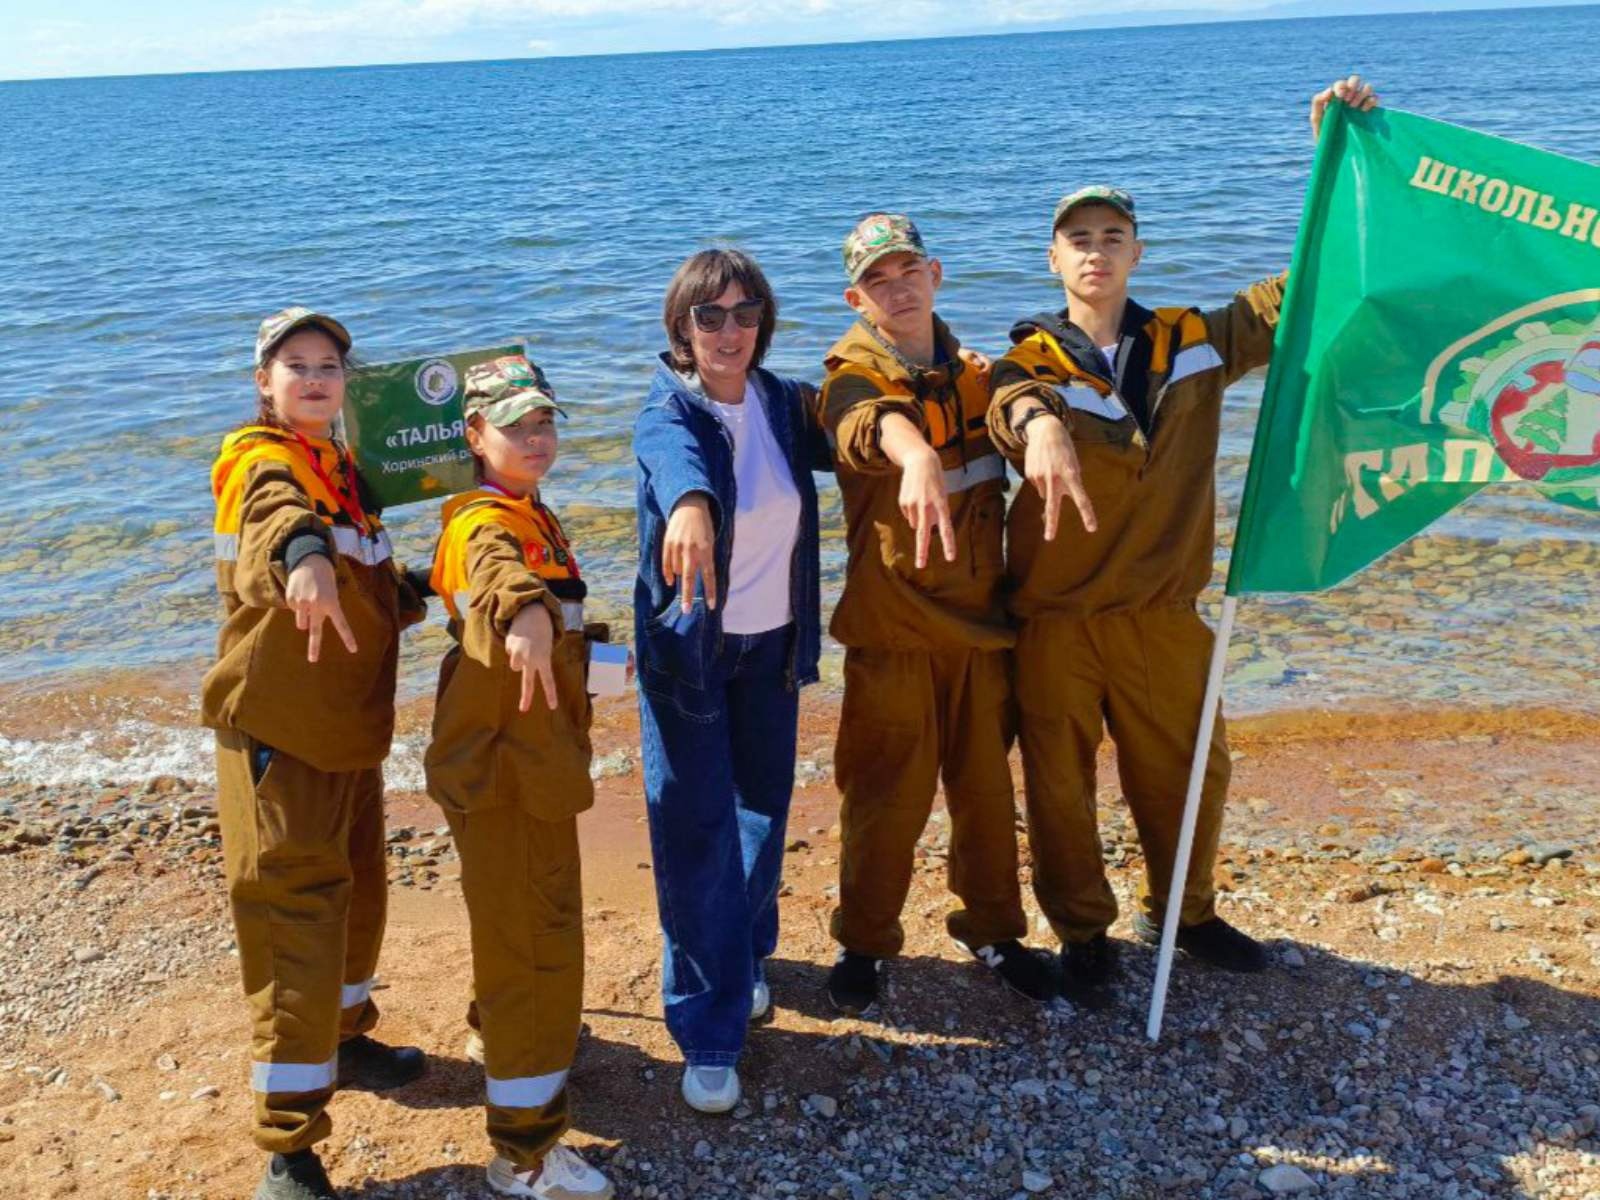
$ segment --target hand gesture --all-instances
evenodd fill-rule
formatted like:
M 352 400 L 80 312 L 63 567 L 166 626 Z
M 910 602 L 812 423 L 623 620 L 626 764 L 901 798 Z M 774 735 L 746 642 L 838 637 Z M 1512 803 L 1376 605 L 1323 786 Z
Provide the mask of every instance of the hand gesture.
M 714 561 L 714 531 L 710 513 L 710 498 L 703 493 L 693 492 L 678 501 L 670 516 L 663 543 L 661 569 L 668 587 L 680 583 L 681 609 L 685 615 L 692 610 L 697 580 L 703 580 L 708 608 L 715 609 L 717 605 L 717 586 Z
M 955 533 L 951 517 L 942 464 L 936 451 L 924 446 L 921 451 L 908 455 L 904 461 L 898 500 L 900 511 L 916 533 L 916 568 L 921 569 L 927 565 L 931 537 L 935 528 L 939 531 L 944 557 L 948 563 L 956 560 Z
M 307 661 L 316 664 L 320 655 L 323 621 L 330 621 L 350 654 L 357 653 L 357 643 L 339 602 L 336 576 L 332 560 L 318 552 L 305 558 L 289 573 L 285 590 L 285 603 L 295 614 L 297 629 L 308 632 Z
M 1093 533 L 1098 527 L 1092 504 L 1083 483 L 1078 459 L 1072 441 L 1060 419 L 1052 415 L 1033 418 L 1029 426 L 1024 465 L 1024 476 L 1043 498 L 1044 539 L 1053 542 L 1057 532 L 1061 502 L 1069 495 L 1078 511 L 1086 531 Z
M 1378 105 L 1379 99 L 1370 84 L 1363 82 L 1359 74 L 1352 74 L 1347 78 L 1336 81 L 1312 97 L 1309 117 L 1314 141 L 1319 137 L 1324 117 L 1329 104 L 1336 100 L 1361 111 L 1369 111 Z
M 536 678 L 542 688 L 549 708 L 553 710 L 558 706 L 552 664 L 554 629 L 550 615 L 543 602 L 531 601 L 523 606 L 515 615 L 506 634 L 505 644 L 510 667 L 521 674 L 520 712 L 528 712 L 531 706 Z

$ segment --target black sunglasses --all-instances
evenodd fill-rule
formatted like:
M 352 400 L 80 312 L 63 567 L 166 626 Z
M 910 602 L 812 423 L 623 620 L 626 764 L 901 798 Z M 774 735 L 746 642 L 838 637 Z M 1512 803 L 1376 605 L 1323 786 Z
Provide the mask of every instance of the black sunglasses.
M 760 324 L 765 312 L 765 301 L 758 298 L 743 300 L 729 308 L 715 303 L 705 303 L 692 306 L 690 312 L 696 326 L 701 332 L 714 333 L 722 330 L 730 313 L 740 328 L 755 328 Z

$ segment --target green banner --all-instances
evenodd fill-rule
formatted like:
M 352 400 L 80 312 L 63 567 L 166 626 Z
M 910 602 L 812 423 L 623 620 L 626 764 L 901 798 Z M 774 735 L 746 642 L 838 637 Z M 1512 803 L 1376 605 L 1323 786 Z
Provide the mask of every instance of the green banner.
M 1315 590 L 1331 586 L 1397 546 L 1487 484 L 1524 481 L 1558 502 L 1600 510 L 1600 172 L 1596 166 L 1388 108 L 1360 114 L 1335 104 L 1320 139 L 1262 406 L 1229 575 L 1228 594 Z
M 343 414 L 349 443 L 364 476 L 383 508 L 444 498 L 474 485 L 472 457 L 463 437 L 461 381 L 468 367 L 499 357 L 524 353 L 520 344 L 355 367 L 349 377 Z

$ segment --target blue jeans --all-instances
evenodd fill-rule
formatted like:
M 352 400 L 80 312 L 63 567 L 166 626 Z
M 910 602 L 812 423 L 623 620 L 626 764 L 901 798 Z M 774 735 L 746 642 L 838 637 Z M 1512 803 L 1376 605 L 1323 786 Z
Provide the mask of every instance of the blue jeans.
M 689 706 L 681 686 L 672 695 L 640 689 L 642 757 L 659 913 L 664 937 L 663 996 L 667 1027 L 690 1065 L 731 1066 L 737 1062 L 746 1036 L 754 984 L 777 944 L 779 890 L 796 754 L 798 694 L 785 680 L 793 625 L 762 634 L 726 636 L 708 667 L 705 691 Z

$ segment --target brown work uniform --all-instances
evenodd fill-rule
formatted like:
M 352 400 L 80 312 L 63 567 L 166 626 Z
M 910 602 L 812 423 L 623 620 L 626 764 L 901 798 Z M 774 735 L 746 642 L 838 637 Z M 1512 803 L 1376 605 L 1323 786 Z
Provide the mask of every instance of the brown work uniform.
M 848 951 L 878 957 L 897 955 L 905 940 L 899 918 L 909 888 L 915 852 L 942 773 L 951 825 L 949 883 L 964 907 L 949 914 L 949 933 L 974 949 L 1025 933 L 1018 880 L 1014 797 L 1007 757 L 1013 734 L 1008 652 L 1013 642 L 1001 595 L 1006 474 L 984 425 L 988 398 L 985 373 L 937 317 L 933 318 L 943 363 L 927 369 L 909 362 L 860 321 L 829 351 L 820 402 L 823 425 L 834 442 L 847 529 L 848 563 L 845 585 L 829 630 L 846 648 L 844 694 L 834 767 L 843 798 L 840 894 L 831 933 Z M 941 456 L 958 554 L 948 563 L 935 535 L 925 568 L 915 567 L 915 533 L 899 509 L 900 470 L 882 453 L 879 422 L 893 412 L 911 421 Z
M 461 857 L 463 890 L 471 924 L 474 1000 L 468 1020 L 483 1033 L 487 1095 L 486 1127 L 496 1150 L 523 1170 L 536 1167 L 570 1124 L 566 1083 L 580 1029 L 583 981 L 582 893 L 576 815 L 593 804 L 586 634 L 582 613 L 585 588 L 570 546 L 554 515 L 537 500 L 481 488 L 448 500 L 430 582 L 449 610 L 454 645 L 441 664 L 432 737 L 425 759 L 428 791 L 445 812 Z M 558 707 L 552 709 L 538 683 L 528 712 L 519 711 L 523 677 L 509 665 L 504 641 L 514 618 L 528 603 L 545 605 L 557 634 L 551 658 Z M 603 639 L 603 626 L 588 631 Z
M 1013 403 L 1035 397 L 1068 424 L 1099 527 L 1086 534 L 1067 500 L 1055 541 L 1043 540 L 1042 498 L 1032 486 L 1023 486 L 1008 517 L 1008 606 L 1019 623 L 1016 682 L 1034 887 L 1042 909 L 1063 942 L 1085 942 L 1112 925 L 1118 908 L 1104 871 L 1096 818 L 1096 751 L 1105 727 L 1116 745 L 1120 781 L 1146 856 L 1142 911 L 1159 924 L 1170 884 L 1213 638 L 1196 611 L 1196 599 L 1213 577 L 1216 467 L 1223 390 L 1242 375 L 1268 362 L 1282 294 L 1282 277 L 1254 285 L 1218 310 L 1127 308 L 1114 367 L 1062 313 L 1022 322 L 1012 330 L 1013 348 L 993 368 L 989 426 L 996 442 L 1020 469 L 1026 450 L 1011 426 Z M 1181 922 L 1190 926 L 1215 916 L 1212 875 L 1230 767 L 1223 723 L 1219 715 L 1209 755 Z
M 335 1086 L 337 1044 L 373 1027 L 379 1015 L 370 994 L 385 923 L 386 889 L 381 766 L 392 739 L 399 630 L 422 616 L 421 603 L 398 574 L 381 521 L 363 507 L 356 467 L 338 444 L 273 427 L 251 425 L 227 437 L 212 470 L 217 578 L 225 609 L 217 661 L 202 682 L 202 721 L 217 732 L 218 807 L 227 880 L 243 980 L 253 1015 L 252 1074 L 258 1147 L 283 1154 L 313 1145 L 332 1130 L 325 1108 Z M 353 655 L 326 624 L 319 663 L 307 662 L 307 636 L 285 604 L 286 551 L 317 538 L 334 565 L 339 600 L 358 647 Z

